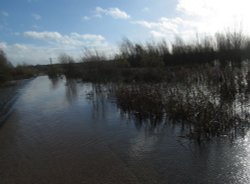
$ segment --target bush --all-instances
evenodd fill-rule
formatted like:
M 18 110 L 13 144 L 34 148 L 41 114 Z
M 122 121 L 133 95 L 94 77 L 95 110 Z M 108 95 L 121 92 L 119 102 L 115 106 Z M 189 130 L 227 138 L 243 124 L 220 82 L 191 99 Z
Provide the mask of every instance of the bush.
M 1 84 L 11 79 L 11 74 L 13 67 L 9 61 L 8 60 L 3 50 L 0 50 L 0 84 Z

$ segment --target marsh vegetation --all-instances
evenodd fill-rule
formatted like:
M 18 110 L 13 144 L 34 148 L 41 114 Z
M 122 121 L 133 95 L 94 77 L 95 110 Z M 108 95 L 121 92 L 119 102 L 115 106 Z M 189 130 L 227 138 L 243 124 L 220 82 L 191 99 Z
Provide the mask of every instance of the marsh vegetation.
M 250 38 L 244 35 L 240 32 L 229 32 L 225 34 L 217 34 L 213 37 L 205 37 L 189 43 L 177 38 L 170 46 L 164 41 L 157 43 L 150 43 L 142 44 L 134 43 L 126 39 L 121 43 L 119 53 L 115 55 L 113 59 L 107 59 L 104 54 L 89 51 L 81 59 L 81 63 L 75 63 L 71 57 L 64 54 L 59 57 L 60 64 L 54 71 L 58 70 L 68 78 L 75 78 L 80 79 L 84 82 L 90 82 L 106 84 L 106 86 L 113 86 L 108 90 L 110 95 L 114 96 L 118 107 L 125 113 L 134 118 L 141 123 L 150 121 L 151 125 L 156 126 L 160 123 L 165 122 L 179 123 L 185 130 L 180 136 L 184 138 L 194 139 L 200 142 L 204 140 L 210 140 L 215 137 L 226 137 L 233 139 L 238 136 L 243 136 L 248 128 L 249 124 L 249 106 L 250 74 L 249 60 L 250 58 Z
M 142 123 L 148 121 L 154 126 L 163 122 L 179 123 L 186 130 L 180 137 L 194 139 L 199 141 L 206 140 L 210 140 L 215 137 L 225 136 L 232 139 L 240 135 L 244 136 L 249 124 L 249 117 L 250 67 L 249 68 L 250 50 L 250 38 L 244 35 L 240 32 L 229 32 L 225 34 L 217 34 L 213 37 L 204 37 L 192 42 L 185 42 L 180 38 L 176 38 L 174 42 L 170 45 L 165 42 L 140 44 L 124 39 L 120 45 L 119 52 L 115 54 L 113 58 L 108 57 L 103 54 L 96 51 L 85 50 L 83 57 L 77 63 L 72 57 L 65 54 L 60 55 L 58 59 L 58 64 L 39 66 L 30 66 L 22 65 L 13 67 L 7 59 L 3 51 L 1 54 L 1 82 L 12 79 L 33 76 L 38 73 L 47 73 L 50 78 L 54 79 L 63 75 L 69 80 L 76 79 L 86 82 L 91 82 L 97 84 L 105 84 L 104 86 L 109 88 L 108 90 L 109 95 L 113 96 L 118 107 L 125 113 Z
M 194 139 L 198 141 L 209 140 L 215 137 L 227 137 L 232 140 L 238 136 L 243 136 L 248 129 L 250 117 L 249 110 L 249 72 L 244 73 L 239 69 L 229 68 L 222 70 L 213 66 L 213 70 L 204 66 L 196 68 L 197 74 L 189 76 L 183 76 L 182 81 L 166 82 L 155 84 L 129 84 L 115 85 L 115 95 L 117 104 L 120 109 L 142 123 L 149 120 L 153 126 L 164 123 L 170 123 L 179 124 L 184 130 L 180 137 Z

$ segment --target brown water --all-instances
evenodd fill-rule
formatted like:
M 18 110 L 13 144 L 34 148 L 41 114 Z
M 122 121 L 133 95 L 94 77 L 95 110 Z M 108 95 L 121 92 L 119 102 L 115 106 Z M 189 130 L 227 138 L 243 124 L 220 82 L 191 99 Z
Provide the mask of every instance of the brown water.
M 160 183 L 227 183 L 238 184 L 250 183 L 250 133 L 243 138 L 238 139 L 231 143 L 224 138 L 201 145 L 182 138 L 178 137 L 181 128 L 170 123 L 164 123 L 153 126 L 150 122 L 142 124 L 129 118 L 119 110 L 113 100 L 106 98 L 105 94 L 93 93 L 94 85 L 78 83 L 76 81 L 50 80 L 44 76 L 33 80 L 22 89 L 20 89 L 20 95 L 9 118 L 0 129 L 0 184 L 71 184 L 86 183 L 90 184 L 123 183 L 143 183 L 147 184 Z

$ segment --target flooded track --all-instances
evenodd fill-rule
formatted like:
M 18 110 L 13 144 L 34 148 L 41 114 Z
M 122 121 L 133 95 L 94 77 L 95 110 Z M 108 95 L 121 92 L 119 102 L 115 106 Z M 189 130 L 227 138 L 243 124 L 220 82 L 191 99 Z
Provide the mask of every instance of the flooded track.
M 0 184 L 76 184 L 84 183 L 88 184 L 129 183 L 161 184 L 166 183 L 227 183 L 238 184 L 250 183 L 250 133 L 245 138 L 239 139 L 231 143 L 226 140 L 215 141 L 200 145 L 177 136 L 181 129 L 178 125 L 164 124 L 153 127 L 148 124 L 141 124 L 129 118 L 118 109 L 116 104 L 98 94 L 93 94 L 93 85 L 79 83 L 62 79 L 56 80 L 50 80 L 43 75 L 31 81 L 20 91 L 20 95 L 14 106 L 11 115 L 0 129 Z

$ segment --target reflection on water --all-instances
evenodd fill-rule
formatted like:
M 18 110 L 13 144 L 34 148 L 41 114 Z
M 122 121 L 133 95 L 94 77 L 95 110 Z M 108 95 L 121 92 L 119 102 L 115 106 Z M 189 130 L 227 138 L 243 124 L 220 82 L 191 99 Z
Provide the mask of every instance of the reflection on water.
M 181 125 L 168 122 L 165 117 L 160 121 L 138 121 L 121 110 L 110 92 L 111 88 L 107 85 L 103 86 L 88 83 L 84 85 L 73 80 L 59 79 L 53 81 L 45 77 L 38 77 L 26 86 L 16 104 L 12 115 L 0 130 L 0 173 L 1 183 L 7 184 L 22 183 L 28 184 L 67 183 L 113 183 L 189 183 L 233 183 L 238 184 L 250 183 L 250 133 L 231 142 L 225 138 L 216 139 L 200 145 L 193 141 L 179 137 L 185 129 Z
M 58 88 L 59 83 L 60 79 L 59 77 L 52 77 L 54 78 L 50 78 L 51 85 L 51 89 L 55 89 Z
M 77 85 L 76 81 L 71 79 L 67 79 L 66 82 L 65 87 L 66 85 L 66 99 L 69 101 L 67 102 L 72 102 L 77 98 L 78 92 Z

